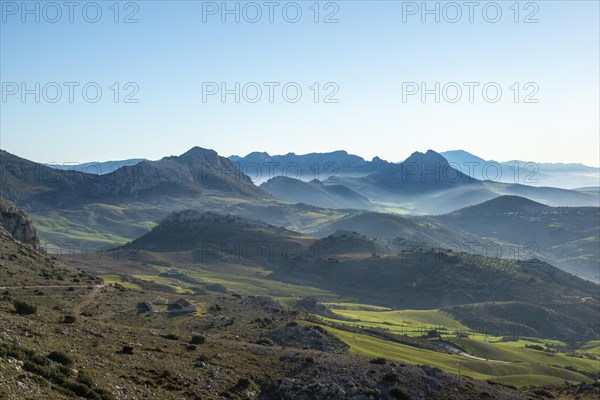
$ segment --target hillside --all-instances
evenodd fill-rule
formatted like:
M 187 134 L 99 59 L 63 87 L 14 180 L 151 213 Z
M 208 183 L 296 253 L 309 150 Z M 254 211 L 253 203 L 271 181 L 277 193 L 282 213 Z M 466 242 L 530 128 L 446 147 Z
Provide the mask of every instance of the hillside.
M 339 231 L 323 239 L 306 238 L 296 233 L 261 222 L 235 216 L 187 211 L 172 215 L 149 233 L 124 248 L 162 253 L 178 252 L 169 257 L 186 257 L 205 269 L 205 264 L 237 262 L 264 271 L 268 278 L 280 282 L 314 287 L 367 303 L 407 309 L 431 309 L 486 302 L 517 302 L 542 306 L 557 313 L 573 312 L 572 318 L 563 322 L 569 329 L 544 333 L 547 337 L 570 341 L 591 338 L 600 332 L 595 309 L 599 303 L 598 286 L 575 277 L 543 262 L 503 260 L 443 250 L 424 243 L 400 239 L 398 243 L 388 240 L 374 240 L 355 232 Z M 515 324 L 520 318 L 527 318 L 527 314 L 510 317 Z M 590 311 L 581 313 L 580 306 Z M 585 325 L 586 330 L 577 329 Z
M 268 224 L 264 222 L 228 214 L 220 214 L 212 212 L 201 212 L 190 210 L 184 210 L 170 215 L 148 233 L 126 245 L 124 249 L 136 249 L 161 252 L 188 251 L 195 251 L 206 254 L 215 255 L 222 253 L 233 254 L 239 258 L 251 259 L 255 258 L 267 261 L 269 257 L 280 256 L 285 245 L 296 245 L 301 246 L 304 240 L 301 234 Z
M 531 244 L 536 251 L 550 259 L 562 268 L 575 274 L 596 280 L 600 279 L 598 268 L 598 260 L 600 260 L 600 207 L 551 207 L 517 196 L 503 196 L 480 204 L 455 211 L 445 215 L 433 217 L 438 221 L 450 227 L 483 237 L 495 238 L 501 241 L 520 243 L 521 247 Z

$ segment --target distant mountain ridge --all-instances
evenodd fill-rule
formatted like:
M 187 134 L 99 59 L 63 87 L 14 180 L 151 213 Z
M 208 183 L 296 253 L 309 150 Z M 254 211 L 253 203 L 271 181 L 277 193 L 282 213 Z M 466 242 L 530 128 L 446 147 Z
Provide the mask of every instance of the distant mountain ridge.
M 566 189 L 574 189 L 582 187 L 600 187 L 600 168 L 592 167 L 577 163 L 541 163 L 533 161 L 512 160 L 503 162 L 491 160 L 486 160 L 463 150 L 453 150 L 439 153 L 458 169 L 474 178 L 481 179 L 492 179 L 498 182 L 523 184 L 533 186 L 539 186 L 554 187 Z
M 392 164 L 377 157 L 368 161 L 359 156 L 350 154 L 343 150 L 324 153 L 312 153 L 301 155 L 290 153 L 283 155 L 270 155 L 265 152 L 253 152 L 243 157 L 233 155 L 229 157 L 240 169 L 252 177 L 255 182 L 259 184 L 277 176 L 283 175 L 295 179 L 306 181 L 318 180 L 322 181 L 340 174 L 363 176 L 383 169 Z
M 547 186 L 571 189 L 600 186 L 600 168 L 592 167 L 579 163 L 546 163 L 518 160 L 502 161 L 486 160 L 464 150 L 450 150 L 439 153 L 456 169 L 474 178 L 481 180 L 490 179 L 504 183 L 520 183 L 535 186 Z M 271 155 L 266 152 L 252 152 L 243 157 L 235 155 L 228 157 L 258 184 L 279 175 L 290 175 L 298 180 L 309 181 L 314 179 L 323 180 L 336 174 L 345 175 L 364 175 L 381 171 L 390 165 L 398 163 L 385 161 L 376 156 L 370 161 L 342 150 L 332 152 L 312 153 L 301 155 L 290 153 L 283 155 Z M 144 160 L 143 157 L 123 160 L 86 162 L 78 164 L 45 164 L 50 168 L 101 175 L 113 172 L 123 167 L 135 165 Z
M 283 176 L 277 176 L 260 185 L 260 188 L 281 200 L 308 204 L 320 207 L 331 208 L 378 209 L 378 207 L 369 201 L 369 199 L 352 189 L 346 186 L 337 184 L 324 184 L 322 181 L 314 180 L 307 182 Z
M 87 162 L 79 164 L 73 164 L 69 163 L 59 164 L 56 163 L 44 164 L 49 167 L 62 170 L 83 172 L 88 174 L 103 175 L 111 173 L 123 167 L 135 165 L 147 159 L 135 158 L 131 159 L 112 161 L 106 161 L 100 162 L 96 161 L 92 162 Z

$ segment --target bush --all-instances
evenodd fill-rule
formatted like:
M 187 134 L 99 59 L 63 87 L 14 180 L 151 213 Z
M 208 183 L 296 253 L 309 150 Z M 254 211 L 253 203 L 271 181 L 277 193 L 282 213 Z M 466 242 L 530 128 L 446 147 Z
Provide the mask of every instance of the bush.
M 162 334 L 161 337 L 168 340 L 175 340 L 173 341 L 179 340 L 179 337 L 177 335 L 173 334 Z
M 386 364 L 386 360 L 383 358 L 380 357 L 378 358 L 373 359 L 369 362 L 372 364 L 380 365 L 384 365 Z
M 267 338 L 260 338 L 262 339 L 258 339 L 255 343 L 259 345 L 266 346 L 274 346 L 274 345 L 273 341 Z
M 398 375 L 394 372 L 388 372 L 382 377 L 382 381 L 385 382 L 394 382 L 398 380 Z
M 62 320 L 61 322 L 67 324 L 74 324 L 76 321 L 76 317 L 72 315 L 65 315 Z
M 251 387 L 252 385 L 252 381 L 247 378 L 243 377 L 240 377 L 235 387 L 236 388 L 240 390 L 245 390 Z
M 408 400 L 411 398 L 409 394 L 406 393 L 403 389 L 396 387 L 392 389 L 391 389 L 389 393 L 392 398 L 397 399 L 404 400 Z
M 27 315 L 36 314 L 37 312 L 37 307 L 34 305 L 29 304 L 25 302 L 19 301 L 14 301 L 13 304 L 15 308 L 15 313 L 19 315 Z
M 539 345 L 535 345 L 536 344 L 532 345 L 526 345 L 523 347 L 527 348 L 540 351 L 544 351 L 545 349 L 545 348 Z
M 202 335 L 193 335 L 190 342 L 191 344 L 200 345 L 204 344 L 206 342 L 206 338 Z
M 55 351 L 54 351 L 49 354 L 48 354 L 47 358 L 65 366 L 69 366 L 73 364 L 73 360 L 70 357 L 63 353 Z
M 124 354 L 131 355 L 134 353 L 134 349 L 132 346 L 126 345 L 122 347 L 122 349 L 118 352 L 116 353 L 120 354 Z
M 206 286 L 206 290 L 219 293 L 227 293 L 227 289 L 224 285 L 216 283 L 214 284 L 210 284 Z

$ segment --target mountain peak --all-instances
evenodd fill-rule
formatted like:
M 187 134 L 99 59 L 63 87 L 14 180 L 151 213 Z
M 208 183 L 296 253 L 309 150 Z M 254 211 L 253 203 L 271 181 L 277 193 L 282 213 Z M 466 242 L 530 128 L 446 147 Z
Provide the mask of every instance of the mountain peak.
M 416 152 L 412 153 L 410 157 L 405 160 L 404 163 L 429 164 L 435 164 L 439 165 L 444 166 L 448 165 L 448 161 L 440 154 L 432 150 L 427 150 L 427 153 Z
M 185 152 L 178 157 L 183 158 L 197 158 L 201 157 L 203 158 L 207 156 L 208 155 L 213 156 L 213 157 L 217 155 L 217 152 L 211 149 L 208 149 L 197 146 L 196 146 Z

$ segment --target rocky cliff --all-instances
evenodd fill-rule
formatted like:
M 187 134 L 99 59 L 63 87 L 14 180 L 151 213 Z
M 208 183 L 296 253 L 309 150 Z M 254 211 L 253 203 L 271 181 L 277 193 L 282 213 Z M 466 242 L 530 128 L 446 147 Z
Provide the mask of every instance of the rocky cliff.
M 17 207 L 12 203 L 4 199 L 0 199 L 0 227 L 7 231 L 14 239 L 33 245 L 37 249 L 39 246 L 39 239 L 36 228 L 34 226 L 31 217 Z

